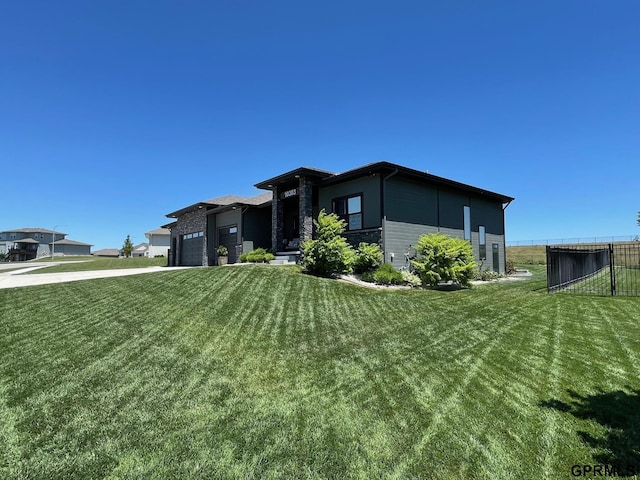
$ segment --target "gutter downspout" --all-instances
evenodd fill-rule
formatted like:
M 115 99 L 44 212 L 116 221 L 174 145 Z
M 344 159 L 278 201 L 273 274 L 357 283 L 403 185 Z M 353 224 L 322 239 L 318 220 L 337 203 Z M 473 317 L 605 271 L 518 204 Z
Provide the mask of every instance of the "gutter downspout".
M 385 185 L 386 181 L 398 173 L 398 168 L 394 168 L 396 169 L 391 173 L 385 177 L 382 177 L 381 184 L 381 203 L 382 225 L 382 248 L 385 258 L 387 257 L 386 246 L 386 224 L 385 201 L 385 196 L 386 190 Z

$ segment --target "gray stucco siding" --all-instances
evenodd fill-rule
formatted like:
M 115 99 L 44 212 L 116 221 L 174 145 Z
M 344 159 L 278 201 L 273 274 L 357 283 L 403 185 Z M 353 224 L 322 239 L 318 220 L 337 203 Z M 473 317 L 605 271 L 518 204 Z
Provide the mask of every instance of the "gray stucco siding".
M 328 213 L 332 213 L 332 200 L 336 198 L 362 193 L 362 197 L 363 229 L 381 227 L 380 190 L 380 178 L 378 174 L 370 177 L 364 177 L 344 182 L 339 184 L 321 187 L 319 190 L 318 198 L 319 210 L 324 209 Z

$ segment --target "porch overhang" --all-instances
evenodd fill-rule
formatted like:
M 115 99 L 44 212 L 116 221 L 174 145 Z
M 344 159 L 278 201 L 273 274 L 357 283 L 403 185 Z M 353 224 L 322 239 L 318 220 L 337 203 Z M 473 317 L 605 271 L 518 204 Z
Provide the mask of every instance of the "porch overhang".
M 297 183 L 301 177 L 311 178 L 321 180 L 334 176 L 335 173 L 319 169 L 305 167 L 301 167 L 255 184 L 255 188 L 266 190 L 273 190 L 279 186 Z

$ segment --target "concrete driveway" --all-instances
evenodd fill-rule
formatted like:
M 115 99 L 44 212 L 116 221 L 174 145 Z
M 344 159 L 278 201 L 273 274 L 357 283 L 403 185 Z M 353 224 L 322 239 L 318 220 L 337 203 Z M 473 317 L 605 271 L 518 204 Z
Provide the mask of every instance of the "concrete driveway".
M 26 275 L 21 274 L 48 266 L 52 266 L 56 263 L 48 263 L 35 265 L 30 263 L 28 267 L 22 268 L 13 264 L 0 265 L 0 289 L 13 288 L 38 285 L 69 282 L 100 278 L 107 278 L 142 274 L 183 269 L 192 267 L 164 267 L 160 266 L 137 268 L 70 272 L 56 273 L 46 273 Z M 21 269 L 14 270 L 16 267 Z

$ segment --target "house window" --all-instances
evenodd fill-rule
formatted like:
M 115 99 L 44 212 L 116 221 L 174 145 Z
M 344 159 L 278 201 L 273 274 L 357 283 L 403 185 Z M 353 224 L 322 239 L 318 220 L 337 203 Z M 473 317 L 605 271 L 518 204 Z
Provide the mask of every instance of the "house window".
M 360 194 L 338 198 L 333 200 L 333 213 L 334 213 L 347 222 L 347 230 L 358 230 L 363 228 L 362 205 L 362 194 Z
M 479 226 L 479 259 L 481 260 L 485 260 L 486 258 L 486 231 L 485 226 Z
M 470 241 L 471 239 L 471 229 L 470 206 L 464 206 L 463 209 L 464 210 L 463 217 L 463 219 L 464 239 Z

